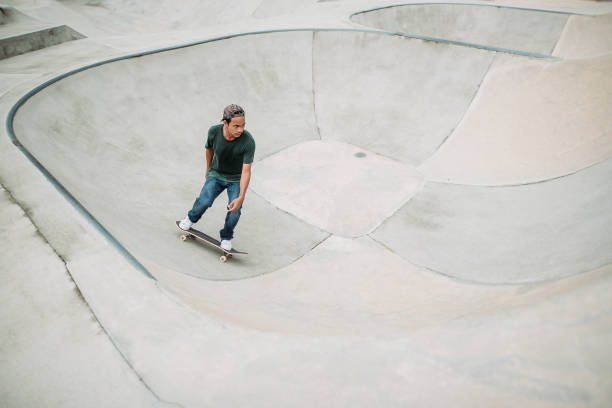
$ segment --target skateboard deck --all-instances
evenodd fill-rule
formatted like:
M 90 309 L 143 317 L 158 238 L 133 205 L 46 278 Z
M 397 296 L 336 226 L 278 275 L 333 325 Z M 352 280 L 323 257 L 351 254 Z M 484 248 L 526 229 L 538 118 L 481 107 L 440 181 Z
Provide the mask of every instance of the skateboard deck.
M 192 228 L 188 230 L 184 230 L 179 227 L 180 221 L 176 221 L 177 228 L 184 234 L 179 238 L 183 241 L 186 241 L 188 239 L 199 239 L 216 248 L 222 251 L 223 253 L 219 260 L 222 262 L 226 262 L 230 258 L 234 256 L 245 256 L 249 253 L 236 250 L 233 248 L 229 251 L 227 251 L 220 246 L 220 241 L 196 229 Z

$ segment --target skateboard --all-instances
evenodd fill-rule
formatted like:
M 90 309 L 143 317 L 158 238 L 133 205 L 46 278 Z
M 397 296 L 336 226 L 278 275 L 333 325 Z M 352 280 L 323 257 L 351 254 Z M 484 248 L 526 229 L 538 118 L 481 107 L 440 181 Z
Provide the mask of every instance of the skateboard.
M 226 262 L 230 258 L 234 256 L 245 256 L 249 253 L 236 250 L 232 248 L 230 251 L 227 251 L 220 246 L 220 241 L 211 237 L 208 235 L 196 229 L 192 228 L 188 230 L 184 230 L 179 227 L 180 221 L 176 221 L 177 228 L 183 233 L 180 237 L 181 241 L 185 241 L 189 239 L 200 239 L 208 244 L 217 248 L 223 252 L 223 255 L 218 259 L 222 262 Z

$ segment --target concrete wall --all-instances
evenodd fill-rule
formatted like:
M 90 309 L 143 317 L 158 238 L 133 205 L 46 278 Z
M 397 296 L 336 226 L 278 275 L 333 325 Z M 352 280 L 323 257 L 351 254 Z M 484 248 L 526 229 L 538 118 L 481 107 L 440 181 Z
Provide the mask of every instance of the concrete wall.
M 360 13 L 353 16 L 352 20 L 362 25 L 409 34 L 443 39 L 525 52 L 551 55 L 570 14 L 537 11 L 506 7 L 497 7 L 486 5 L 444 4 L 423 4 L 421 5 L 407 5 L 383 8 Z

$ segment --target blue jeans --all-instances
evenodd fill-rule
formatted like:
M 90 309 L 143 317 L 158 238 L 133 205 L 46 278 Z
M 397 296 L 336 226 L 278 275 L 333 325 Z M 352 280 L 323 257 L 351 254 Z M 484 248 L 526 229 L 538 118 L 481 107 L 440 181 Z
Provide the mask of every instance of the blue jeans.
M 189 219 L 194 223 L 198 222 L 206 210 L 211 207 L 214 201 L 223 190 L 227 189 L 228 197 L 228 204 L 238 197 L 240 192 L 240 182 L 227 182 L 208 176 L 198 198 L 194 202 L 193 207 L 188 213 Z M 233 212 L 227 212 L 224 227 L 220 232 L 220 236 L 222 240 L 231 240 L 234 234 L 234 230 L 239 220 L 241 213 L 241 207 Z

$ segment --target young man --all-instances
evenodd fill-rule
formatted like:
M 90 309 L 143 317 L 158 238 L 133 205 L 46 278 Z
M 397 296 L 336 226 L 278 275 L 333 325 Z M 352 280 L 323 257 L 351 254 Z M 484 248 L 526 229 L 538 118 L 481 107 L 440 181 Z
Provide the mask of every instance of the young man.
M 241 209 L 251 177 L 251 166 L 254 158 L 255 148 L 255 142 L 251 134 L 245 130 L 245 112 L 240 106 L 232 104 L 226 107 L 223 113 L 222 124 L 213 126 L 209 129 L 207 141 L 205 145 L 206 157 L 206 179 L 199 196 L 195 201 L 186 218 L 180 222 L 179 227 L 184 230 L 188 230 L 194 223 L 198 222 L 206 210 L 211 207 L 214 201 L 223 190 L 227 189 L 229 201 L 224 227 L 220 231 L 221 247 L 227 251 L 231 250 L 231 241 L 234 235 L 234 231 L 241 215 Z

